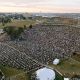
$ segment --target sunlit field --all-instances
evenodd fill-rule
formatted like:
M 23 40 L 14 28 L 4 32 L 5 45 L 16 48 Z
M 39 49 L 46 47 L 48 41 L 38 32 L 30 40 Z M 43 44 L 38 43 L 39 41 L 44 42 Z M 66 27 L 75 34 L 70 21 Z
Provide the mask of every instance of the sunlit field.
M 0 24 L 0 28 L 6 27 L 7 26 L 11 26 L 20 27 L 24 27 L 25 24 L 27 28 L 29 25 L 35 25 L 36 23 L 36 21 L 34 20 L 12 20 L 11 22 L 6 24 L 3 26 L 1 22 Z
M 60 62 L 61 63 L 56 66 L 54 65 L 49 65 L 54 68 L 55 68 L 59 71 L 66 77 L 69 76 L 67 77 L 72 77 L 74 75 L 80 75 L 80 62 L 77 61 L 73 59 L 67 59 L 69 60 L 64 60 Z
M 23 26 L 29 27 L 30 25 L 34 26 L 35 25 L 37 26 L 36 27 L 35 27 L 33 28 L 37 28 L 39 25 L 37 25 L 35 24 L 41 24 L 43 25 L 40 25 L 40 27 L 41 30 L 41 26 L 42 28 L 43 26 L 45 30 L 46 35 L 47 35 L 49 34 L 47 33 L 46 29 L 47 31 L 46 27 L 48 27 L 48 30 L 50 26 L 51 27 L 50 30 L 51 34 L 48 35 L 51 35 L 56 35 L 51 33 L 54 31 L 51 32 L 51 29 L 54 27 L 58 28 L 56 30 L 61 27 L 71 27 L 69 28 L 73 31 L 72 32 L 71 34 L 69 30 L 67 31 L 65 30 L 67 29 L 63 29 L 61 32 L 61 33 L 57 33 L 57 34 L 61 34 L 61 35 L 57 37 L 60 37 L 62 35 L 62 37 L 66 37 L 64 32 L 65 32 L 67 33 L 65 34 L 71 35 L 75 33 L 77 37 L 77 33 L 79 33 L 76 31 L 80 29 L 74 28 L 76 29 L 72 29 L 72 27 L 80 27 L 78 23 L 78 20 L 77 19 L 73 19 L 72 17 L 72 19 L 60 18 L 51 18 L 53 19 L 49 18 L 51 19 L 45 18 L 46 19 L 39 18 L 41 19 L 34 19 L 18 20 L 13 20 L 9 23 L 7 23 L 3 26 L 0 22 L 0 28 L 5 28 L 3 27 L 12 26 L 20 28 L 18 27 L 25 27 Z M 67 60 L 66 58 L 62 60 L 63 59 L 59 59 L 61 60 L 59 64 L 57 65 L 49 64 L 49 66 L 55 69 L 60 72 L 63 76 L 63 77 L 61 75 L 58 77 L 57 75 L 57 80 L 60 78 L 63 79 L 64 76 L 65 77 L 66 77 L 70 78 L 74 76 L 75 75 L 80 75 L 80 55 L 76 55 L 72 56 L 70 55 Z M 11 77 L 12 78 L 16 77 L 16 80 L 29 80 L 29 77 L 26 73 L 25 75 L 25 71 L 18 69 L 6 66 L 4 66 L 0 65 L 0 68 L 7 78 Z M 15 42 L 17 43 L 13 45 L 14 42 L 10 44 L 9 43 L 9 42 L 7 44 L 13 46 L 14 48 L 18 50 L 19 49 L 25 51 L 25 49 L 26 45 L 25 47 L 24 45 L 28 43 L 22 44 L 21 45 L 21 42 L 17 48 L 18 42 Z M 44 44 L 47 40 L 46 39 L 48 38 L 44 38 Z M 42 40 L 44 35 L 45 35 L 44 33 L 41 37 Z M 25 38 L 28 36 L 29 34 L 28 35 L 27 34 L 25 31 L 26 36 L 27 35 L 26 37 Z M 56 33 L 58 31 L 55 31 L 55 28 L 53 29 Z M 19 46 L 23 45 L 24 47 L 19 47 Z M 30 32 L 32 30 L 30 29 L 29 29 Z M 34 40 L 34 38 L 30 39 L 33 40 Z M 32 35 L 34 34 L 30 35 L 30 36 L 34 36 Z M 38 29 L 37 30 L 36 34 L 38 31 Z M 72 41 L 73 36 L 71 39 Z M 62 32 L 63 30 L 65 31 L 63 32 Z M 73 35 L 74 37 L 76 36 L 74 35 Z M 55 40 L 56 41 L 54 38 L 53 41 Z M 36 55 L 39 56 L 39 55 L 40 54 Z M 3 39 L 3 34 L 2 37 Z M 61 38 L 57 38 L 60 39 L 61 39 Z M 23 40 L 22 43 L 24 42 Z M 48 56 L 47 54 L 46 57 Z M 49 38 L 51 38 L 50 36 Z M 25 39 L 23 39 L 25 40 L 27 39 Z M 52 44 L 54 44 L 53 42 Z M 31 45 L 30 47 L 32 47 Z M 29 56 L 31 56 L 30 54 Z M 34 56 L 33 58 L 35 58 Z M 57 58 L 56 56 L 55 58 Z M 35 60 L 37 60 L 36 58 Z M 25 30 L 26 31 L 28 30 L 26 30 Z M 69 31 L 69 34 L 68 33 Z M 63 38 L 62 39 L 63 41 Z M 27 40 L 28 42 L 28 39 Z
M 10 78 L 15 78 L 15 80 L 28 80 L 28 77 L 26 73 L 25 72 L 25 71 L 18 69 L 6 66 L 0 65 L 0 68 L 3 73 L 4 73 L 5 77 L 9 78 L 12 79 Z

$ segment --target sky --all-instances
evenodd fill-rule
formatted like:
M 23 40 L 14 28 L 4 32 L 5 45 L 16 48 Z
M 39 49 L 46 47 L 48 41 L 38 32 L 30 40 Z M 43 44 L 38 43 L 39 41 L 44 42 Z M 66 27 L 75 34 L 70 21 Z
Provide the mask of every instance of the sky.
M 44 12 L 47 13 L 45 12 L 52 13 L 80 13 L 80 0 L 0 0 L 0 12 Z

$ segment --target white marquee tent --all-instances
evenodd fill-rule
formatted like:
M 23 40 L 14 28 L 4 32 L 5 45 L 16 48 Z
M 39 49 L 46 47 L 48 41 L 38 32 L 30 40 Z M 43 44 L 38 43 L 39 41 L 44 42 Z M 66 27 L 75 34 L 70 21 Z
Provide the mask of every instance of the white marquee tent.
M 69 80 L 69 78 L 64 78 L 64 80 Z
M 54 58 L 53 64 L 55 65 L 59 64 L 60 60 L 56 58 L 55 60 Z
M 55 72 L 51 69 L 45 67 L 45 68 L 40 69 L 36 71 L 37 77 L 37 79 L 42 80 L 54 80 L 55 78 Z

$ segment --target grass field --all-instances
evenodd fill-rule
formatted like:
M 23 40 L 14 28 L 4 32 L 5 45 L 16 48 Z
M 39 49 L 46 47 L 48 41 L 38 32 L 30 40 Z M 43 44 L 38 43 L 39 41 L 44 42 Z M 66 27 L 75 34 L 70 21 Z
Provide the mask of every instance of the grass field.
M 73 55 L 72 58 L 80 62 L 80 54 L 75 54 L 77 55 Z
M 61 61 L 59 65 L 56 66 L 52 64 L 48 65 L 56 69 L 60 72 L 66 77 L 71 77 L 76 74 L 80 75 L 80 55 L 75 55 L 77 56 L 74 56 L 71 58 L 70 59 Z M 23 70 L 19 70 L 14 68 L 9 67 L 5 66 L 7 67 L 0 65 L 0 68 L 7 78 L 8 77 L 9 77 L 17 75 L 16 78 L 16 80 L 29 80 L 27 74 L 25 75 L 24 71 Z M 0 28 L 2 28 L 6 26 L 13 26 L 20 27 L 24 27 L 25 24 L 27 27 L 31 24 L 34 25 L 36 24 L 36 21 L 34 20 L 14 20 L 10 23 L 8 23 L 4 26 L 2 26 L 1 22 L 0 24 Z
M 6 66 L 0 65 L 0 68 L 6 77 L 9 78 L 16 76 L 16 80 L 28 80 L 28 78 L 27 74 L 24 74 L 26 73 L 22 70 L 20 70 Z
M 36 23 L 36 21 L 34 20 L 14 20 L 11 22 L 4 25 L 6 26 L 2 26 L 1 22 L 0 24 L 0 28 L 2 28 L 8 26 L 13 26 L 20 27 L 24 27 L 25 24 L 27 28 L 30 24 L 35 25 Z
M 76 74 L 79 74 L 80 76 L 80 63 L 75 60 L 71 59 L 69 59 L 67 60 L 59 62 L 61 63 L 55 66 L 56 65 L 49 65 L 52 67 L 56 69 L 60 72 L 66 77 L 71 77 Z

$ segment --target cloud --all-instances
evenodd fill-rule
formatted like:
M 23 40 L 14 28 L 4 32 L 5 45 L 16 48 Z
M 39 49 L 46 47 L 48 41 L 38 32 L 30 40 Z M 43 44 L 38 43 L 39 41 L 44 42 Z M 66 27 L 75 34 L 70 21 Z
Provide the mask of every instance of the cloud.
M 73 6 L 78 7 L 76 6 L 80 7 L 80 0 L 12 0 L 14 1 L 8 0 L 2 0 L 4 1 L 0 1 L 0 6 L 22 6 L 20 7 L 25 6 L 25 7 L 28 6 L 52 6 L 52 7 L 56 6 L 65 7 L 63 6 L 72 7 Z
M 19 12 L 23 11 L 21 12 L 28 12 L 26 11 L 31 12 L 33 12 L 31 11 L 36 12 L 41 12 L 39 11 L 46 12 L 80 12 L 80 0 L 12 0 L 14 1 L 10 0 L 0 0 L 0 12 L 1 10 L 4 11 L 8 11 L 12 12 L 10 11 L 17 12 L 15 11 Z
M 70 8 L 64 7 L 65 8 L 61 7 L 49 7 L 47 6 L 43 7 L 39 6 L 36 6 L 32 7 L 23 7 L 25 8 L 21 7 L 0 7 L 0 12 L 49 12 L 60 13 L 64 12 L 63 13 L 69 12 L 68 13 L 78 12 L 79 13 L 80 12 L 80 8 L 76 8 L 74 7 Z

